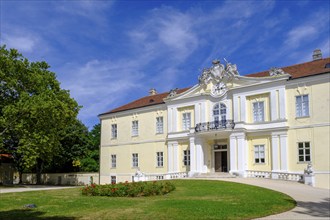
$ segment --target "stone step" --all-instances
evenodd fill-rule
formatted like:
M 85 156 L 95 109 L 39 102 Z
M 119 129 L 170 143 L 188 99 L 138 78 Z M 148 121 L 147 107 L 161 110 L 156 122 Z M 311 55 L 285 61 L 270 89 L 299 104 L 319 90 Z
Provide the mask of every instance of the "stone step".
M 225 178 L 235 178 L 236 176 L 229 173 L 220 172 L 216 172 L 214 173 L 204 173 L 194 176 L 194 178 L 216 178 L 214 179 L 220 178 L 218 179 Z

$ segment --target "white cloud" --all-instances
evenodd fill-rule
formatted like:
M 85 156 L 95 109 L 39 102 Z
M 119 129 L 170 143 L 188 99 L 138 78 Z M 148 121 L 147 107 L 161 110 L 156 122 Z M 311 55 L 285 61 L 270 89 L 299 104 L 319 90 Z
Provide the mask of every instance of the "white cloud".
M 83 107 L 80 112 L 79 117 L 83 120 L 93 116 L 95 119 L 97 114 L 107 111 L 115 103 L 119 103 L 123 104 L 128 91 L 136 90 L 141 88 L 142 80 L 144 76 L 142 72 L 138 68 L 138 63 L 131 61 L 92 60 L 82 65 L 75 65 L 69 64 L 62 68 L 59 72 L 65 72 L 65 75 L 59 76 L 63 88 L 70 90 L 71 96 L 75 98 Z
M 24 34 L 20 34 L 16 35 L 16 34 L 13 35 L 3 34 L 3 44 L 6 44 L 7 48 L 14 48 L 18 50 L 20 52 L 31 52 L 34 50 L 37 43 L 37 39 L 35 37 Z
M 295 27 L 288 32 L 287 37 L 287 38 L 284 43 L 285 45 L 283 46 L 290 48 L 295 48 L 300 46 L 304 43 L 315 39 L 319 37 L 319 35 L 323 32 L 325 28 L 329 30 L 329 15 L 327 11 L 321 10 L 315 12 L 311 15 L 306 18 L 304 22 L 303 21 L 301 25 Z
M 55 8 L 60 12 L 66 13 L 66 14 L 78 16 L 83 17 L 96 22 L 105 22 L 105 14 L 108 9 L 113 5 L 114 1 L 98 1 L 88 0 L 84 0 L 82 1 L 70 1 L 62 2 L 60 1 L 55 3 Z
M 317 33 L 318 33 L 316 28 L 315 26 L 307 25 L 305 26 L 300 26 L 292 30 L 288 33 L 288 37 L 286 41 L 285 42 L 286 45 L 290 47 L 298 47 L 304 41 L 310 40 L 315 38 Z

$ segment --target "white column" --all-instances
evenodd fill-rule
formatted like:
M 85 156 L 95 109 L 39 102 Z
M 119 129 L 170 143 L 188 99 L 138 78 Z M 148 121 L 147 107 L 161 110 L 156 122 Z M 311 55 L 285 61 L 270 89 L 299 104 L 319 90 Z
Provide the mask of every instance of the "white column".
M 168 108 L 168 121 L 167 119 L 168 123 L 168 130 L 169 134 L 171 132 L 173 132 L 173 126 L 172 128 L 173 120 L 173 113 L 172 115 L 173 111 L 173 108 Z
M 174 142 L 173 145 L 173 168 L 174 172 L 178 172 L 180 171 L 179 168 L 179 147 L 177 142 Z
M 172 123 L 172 132 L 176 132 L 178 131 L 177 127 L 178 123 L 177 108 L 173 108 L 172 115 L 172 120 L 173 118 Z
M 202 104 L 198 103 L 196 104 L 195 105 L 195 124 L 197 124 L 201 122 L 201 105 Z
M 201 102 L 201 119 L 200 117 L 201 121 L 202 122 L 206 122 L 206 117 L 207 113 L 206 108 L 206 102 Z
M 196 154 L 195 139 L 196 138 L 192 137 L 190 139 L 190 169 L 189 176 L 192 176 L 195 172 L 196 174 Z
M 237 135 L 237 153 L 238 167 L 238 171 L 240 175 L 245 177 L 247 168 L 247 156 L 248 158 L 247 151 L 247 146 L 245 138 L 245 134 L 241 134 Z
M 233 107 L 233 114 L 234 118 L 233 118 L 235 122 L 241 121 L 240 120 L 239 113 L 240 115 L 239 103 L 238 96 L 234 96 Z
M 236 136 L 232 135 L 230 137 L 230 173 L 238 172 L 237 171 L 237 143 Z
M 280 152 L 281 164 L 281 168 L 280 166 L 281 171 L 283 171 L 287 172 L 288 170 L 288 157 L 287 152 L 288 154 L 287 150 L 288 152 L 287 143 L 287 134 L 283 134 L 281 135 L 280 136 Z
M 174 172 L 173 165 L 173 147 L 172 143 L 168 143 L 168 171 L 169 173 Z
M 202 143 L 201 139 L 197 138 L 195 139 L 196 155 L 196 171 L 200 173 L 203 171 L 204 157 L 204 155 L 202 147 Z
M 271 155 L 272 165 L 272 170 L 273 172 L 277 172 L 280 171 L 279 156 L 279 135 L 277 134 L 273 134 L 272 137 L 272 151 Z M 274 174 L 272 176 L 273 179 L 278 179 L 278 175 Z
M 246 103 L 246 98 L 245 96 L 241 96 L 241 111 L 240 109 L 241 115 L 241 120 L 239 121 L 246 122 L 246 110 L 247 112 Z
M 285 119 L 286 117 L 286 99 L 285 88 L 281 88 L 279 91 L 279 118 L 281 119 Z
M 271 121 L 277 120 L 278 119 L 277 108 L 278 110 L 277 105 L 277 103 L 276 90 L 272 90 L 270 94 L 270 106 L 271 110 L 270 108 L 271 112 Z

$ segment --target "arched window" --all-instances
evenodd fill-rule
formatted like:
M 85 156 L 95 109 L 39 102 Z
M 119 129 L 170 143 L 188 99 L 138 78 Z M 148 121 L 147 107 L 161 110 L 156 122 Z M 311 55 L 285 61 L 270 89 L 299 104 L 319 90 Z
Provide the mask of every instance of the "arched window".
M 215 106 L 214 104 L 213 111 L 213 118 L 215 122 L 217 122 L 221 121 L 221 125 L 224 126 L 226 123 L 226 106 L 223 104 L 216 104 Z

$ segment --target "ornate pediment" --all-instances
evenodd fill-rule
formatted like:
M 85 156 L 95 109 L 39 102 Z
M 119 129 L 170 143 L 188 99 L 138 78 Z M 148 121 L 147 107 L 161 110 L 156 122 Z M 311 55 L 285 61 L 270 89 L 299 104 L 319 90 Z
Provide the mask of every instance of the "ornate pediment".
M 280 68 L 272 67 L 269 71 L 269 75 L 271 76 L 275 76 L 287 74 Z
M 214 84 L 211 90 L 211 95 L 215 97 L 218 97 L 224 95 L 227 91 L 228 90 L 226 86 L 227 83 L 232 81 L 235 77 L 240 75 L 239 74 L 236 65 L 228 62 L 224 59 L 226 63 L 225 65 L 221 64 L 219 60 L 215 60 L 211 63 L 214 65 L 210 68 L 204 69 L 198 79 L 199 81 L 199 85 L 203 86 L 208 84 L 211 80 Z
M 221 82 L 221 81 L 225 83 L 231 81 L 235 76 L 239 76 L 239 74 L 236 65 L 234 64 L 229 63 L 225 60 L 227 65 L 221 64 L 219 60 L 215 60 L 212 62 L 213 66 L 210 68 L 203 69 L 202 73 L 201 74 L 198 79 L 200 85 L 204 85 L 209 83 L 209 82 L 213 80 L 217 82 Z

